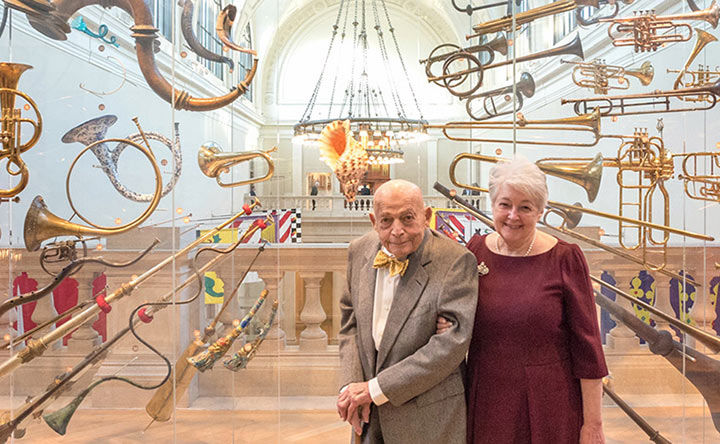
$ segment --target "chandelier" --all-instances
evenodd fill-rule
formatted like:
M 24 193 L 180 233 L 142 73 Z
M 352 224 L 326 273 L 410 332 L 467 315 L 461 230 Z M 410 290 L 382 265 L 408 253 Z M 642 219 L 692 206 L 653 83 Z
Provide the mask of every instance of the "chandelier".
M 322 130 L 330 123 L 336 120 L 349 120 L 351 134 L 367 152 L 370 165 L 385 165 L 404 162 L 402 146 L 427 140 L 424 120 L 404 62 L 386 5 L 384 0 L 341 0 L 323 65 L 317 82 L 300 121 L 294 127 L 293 141 L 302 143 L 306 146 L 315 146 Z M 375 24 L 369 28 L 376 34 L 380 60 L 369 60 L 368 27 L 367 18 L 371 12 Z M 408 118 L 407 109 L 397 84 L 406 86 L 406 91 L 412 98 L 418 118 L 414 119 Z M 329 91 L 329 101 L 326 113 L 317 106 L 321 91 Z M 391 61 L 383 29 L 387 29 L 392 41 L 393 57 Z M 393 75 L 392 61 L 403 71 L 401 76 Z M 375 74 L 385 74 L 383 79 L 370 79 L 369 69 Z

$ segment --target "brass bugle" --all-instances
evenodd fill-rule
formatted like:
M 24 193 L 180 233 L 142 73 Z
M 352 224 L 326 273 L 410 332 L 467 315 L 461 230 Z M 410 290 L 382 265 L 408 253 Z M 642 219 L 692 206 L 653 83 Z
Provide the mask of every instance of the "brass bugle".
M 600 134 L 600 112 L 596 110 L 591 113 L 575 117 L 540 120 L 527 120 L 521 113 L 517 113 L 517 118 L 515 122 L 511 121 L 479 122 L 474 121 L 462 122 L 450 122 L 438 125 L 424 125 L 429 129 L 441 129 L 448 140 L 461 141 L 501 143 L 513 143 L 535 145 L 590 147 L 596 145 L 602 137 L 619 137 L 621 136 L 604 135 Z M 466 131 L 496 129 L 512 130 L 514 126 L 518 130 L 555 131 L 566 132 L 571 131 L 592 133 L 593 139 L 589 142 L 556 142 L 552 140 L 543 140 L 486 138 L 475 136 L 461 136 L 450 134 L 448 130 L 462 130 Z
M 461 8 L 456 4 L 456 0 L 451 0 L 452 6 L 458 11 L 467 13 L 470 17 L 475 11 L 506 5 L 507 16 L 512 13 L 512 4 L 513 0 L 508 0 L 501 2 L 494 3 L 483 5 L 477 6 L 473 6 L 470 2 L 465 8 Z M 519 7 L 522 0 L 514 0 L 517 7 Z
M 432 70 L 438 62 L 443 62 L 448 58 L 459 53 L 469 53 L 474 55 L 481 53 L 487 56 L 486 64 L 490 64 L 494 61 L 495 51 L 503 55 L 507 55 L 508 47 L 508 43 L 504 33 L 500 33 L 496 38 L 488 42 L 463 48 L 457 45 L 450 43 L 440 44 L 434 48 L 426 59 L 419 60 L 419 64 L 425 64 L 425 73 L 428 78 L 433 78 L 438 77 Z M 440 80 L 432 82 L 442 86 L 444 86 Z M 479 55 L 474 56 L 479 60 Z
M 535 83 L 531 73 L 523 72 L 520 76 L 520 80 L 513 86 L 512 84 L 507 86 L 462 98 L 467 100 L 466 105 L 466 110 L 469 116 L 476 121 L 485 120 L 499 116 L 513 113 L 513 109 L 503 112 L 498 112 L 495 97 L 504 97 L 504 99 L 498 99 L 499 103 L 509 102 L 514 89 L 516 92 L 517 104 L 515 111 L 521 110 L 523 106 L 523 95 L 529 98 L 533 96 L 535 92 Z M 473 101 L 482 100 L 484 110 L 486 114 L 482 116 L 475 115 L 473 111 Z
M 482 84 L 484 70 L 510 65 L 514 62 L 521 63 L 542 58 L 560 55 L 574 55 L 582 59 L 584 58 L 584 53 L 579 33 L 576 33 L 574 38 L 566 44 L 548 49 L 532 54 L 504 61 L 483 65 L 475 55 L 461 51 L 451 55 L 447 58 L 443 64 L 442 73 L 440 76 L 428 77 L 428 81 L 437 83 L 442 81 L 442 85 L 452 94 L 461 97 L 474 93 Z M 464 84 L 472 73 L 477 73 L 477 80 L 471 87 L 464 90 L 457 87 Z M 451 71 L 458 64 L 462 65 L 464 61 L 469 68 L 457 71 Z
M 713 28 L 717 27 L 720 16 L 720 8 L 714 0 L 711 6 L 704 10 L 687 13 L 663 16 L 656 16 L 653 11 L 647 11 L 632 17 L 605 19 L 599 21 L 611 23 L 608 29 L 608 35 L 611 39 L 614 46 L 633 46 L 636 52 L 654 51 L 662 45 L 675 42 L 686 41 L 692 37 L 692 28 L 686 23 L 674 23 L 675 21 L 688 20 L 700 20 L 708 22 Z
M 679 112 L 700 111 L 708 110 L 714 107 L 720 96 L 720 78 L 715 83 L 708 85 L 684 88 L 667 91 L 656 91 L 647 93 L 611 96 L 600 96 L 592 98 L 576 99 L 561 99 L 561 104 L 573 104 L 574 112 L 579 116 L 584 115 L 591 110 L 598 110 L 602 116 L 621 116 Z M 682 100 L 707 96 L 707 105 L 673 109 L 671 98 L 677 98 Z
M 612 254 L 669 277 L 681 280 L 685 279 L 693 285 L 698 287 L 702 287 L 702 283 L 690 279 L 688 275 L 681 275 L 655 265 L 645 260 L 636 257 L 618 248 L 610 246 L 571 229 L 576 225 L 577 216 L 578 212 L 571 210 L 566 211 L 558 208 L 547 209 L 543 219 L 539 222 L 548 229 L 554 232 L 571 237 L 577 240 L 608 252 Z M 443 195 L 457 204 L 490 228 L 494 229 L 493 222 L 491 218 L 458 195 L 454 190 L 450 190 L 436 181 L 434 188 Z M 558 227 L 546 221 L 549 214 L 555 214 L 560 216 L 563 220 L 562 224 Z M 720 263 L 717 268 L 720 269 Z
M 652 82 L 654 75 L 654 69 L 650 61 L 646 61 L 639 68 L 629 69 L 616 65 L 608 65 L 602 60 L 596 60 L 589 62 L 581 62 L 562 60 L 559 62 L 575 65 L 572 72 L 572 77 L 573 83 L 580 87 L 591 89 L 597 94 L 607 94 L 610 89 L 614 89 L 625 90 L 629 89 L 630 83 L 627 76 L 636 77 L 644 87 L 648 85 Z
M 198 164 L 202 172 L 208 177 L 215 178 L 219 186 L 224 187 L 232 187 L 262 182 L 271 178 L 274 172 L 274 163 L 269 154 L 277 150 L 277 146 L 265 151 L 254 151 L 223 153 L 220 147 L 212 142 L 208 142 L 201 146 L 198 152 Z M 229 183 L 221 181 L 220 175 L 229 172 L 230 168 L 241 163 L 246 162 L 258 157 L 264 159 L 267 165 L 267 172 L 263 177 L 252 178 L 242 181 L 238 181 Z
M 539 169 L 545 173 L 574 183 L 582 187 L 586 191 L 589 201 L 593 202 L 597 196 L 600 186 L 602 177 L 603 159 L 600 152 L 595 157 L 584 165 L 566 165 L 561 162 L 551 162 L 543 160 L 535 162 Z M 457 186 L 464 188 L 472 187 L 471 185 L 463 184 L 457 180 L 455 170 L 459 162 L 464 159 L 476 160 L 493 163 L 498 163 L 510 160 L 498 157 L 472 153 L 459 153 L 453 160 L 450 165 L 450 176 L 451 182 Z
M 514 21 L 516 29 L 539 18 L 550 16 L 569 11 L 574 9 L 579 6 L 598 6 L 598 0 L 580 0 L 576 1 L 572 0 L 560 0 L 546 5 L 515 14 Z M 513 17 L 510 15 L 502 18 L 486 22 L 473 26 L 473 30 L 475 34 L 468 35 L 465 39 L 469 39 L 490 33 L 502 31 L 513 31 Z
M 699 28 L 694 28 L 697 35 L 697 40 L 682 70 L 676 71 L 668 69 L 668 72 L 678 72 L 678 75 L 674 83 L 673 89 L 678 89 L 685 87 L 703 86 L 709 82 L 707 77 L 703 76 L 704 77 L 702 82 L 694 81 L 689 84 L 687 84 L 682 81 L 684 76 L 689 69 L 691 64 L 703 49 L 709 44 L 718 40 L 715 36 Z

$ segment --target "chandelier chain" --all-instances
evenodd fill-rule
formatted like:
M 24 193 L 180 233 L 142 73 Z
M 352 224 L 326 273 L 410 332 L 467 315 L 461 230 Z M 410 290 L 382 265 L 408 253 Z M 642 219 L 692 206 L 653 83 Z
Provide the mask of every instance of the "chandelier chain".
M 388 80 L 391 85 L 391 93 L 399 118 L 406 118 L 405 111 L 402 102 L 399 97 L 399 91 L 397 90 L 397 86 L 394 81 L 383 34 L 380 24 L 380 21 L 377 6 L 377 0 L 372 0 L 375 23 L 375 27 L 378 37 L 379 46 L 382 58 L 385 68 L 385 72 Z

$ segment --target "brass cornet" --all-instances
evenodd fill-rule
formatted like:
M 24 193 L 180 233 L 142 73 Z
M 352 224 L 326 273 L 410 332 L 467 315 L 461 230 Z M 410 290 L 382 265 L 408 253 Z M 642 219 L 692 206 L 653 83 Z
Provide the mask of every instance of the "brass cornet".
M 603 160 L 602 156 L 599 152 L 593 159 L 583 165 L 577 165 L 575 164 L 567 165 L 562 162 L 563 159 L 543 160 L 536 162 L 536 165 L 545 173 L 574 183 L 581 186 L 586 192 L 590 202 L 594 201 L 598 193 L 602 177 Z M 467 188 L 473 186 L 460 183 L 456 178 L 455 171 L 459 162 L 464 159 L 475 160 L 494 163 L 498 163 L 507 160 L 499 157 L 469 153 L 461 153 L 454 158 L 450 165 L 450 178 L 453 184 L 460 187 Z
M 720 9 L 714 0 L 709 8 L 701 11 L 657 17 L 653 11 L 645 11 L 632 17 L 605 19 L 599 21 L 604 22 L 609 22 L 608 33 L 614 46 L 633 46 L 636 52 L 655 51 L 660 46 L 665 44 L 689 40 L 692 35 L 692 27 L 686 23 L 673 23 L 682 20 L 700 20 L 708 22 L 713 28 L 717 27 L 720 16 Z
M 485 120 L 499 116 L 513 113 L 513 109 L 503 112 L 498 112 L 497 107 L 504 103 L 510 102 L 513 91 L 513 84 L 508 86 L 462 98 L 467 100 L 466 105 L 466 111 L 471 118 L 477 121 Z M 520 75 L 520 79 L 515 86 L 517 104 L 515 111 L 522 109 L 523 103 L 523 95 L 529 98 L 533 96 L 535 92 L 535 83 L 531 74 L 524 72 Z M 475 100 L 482 100 L 484 110 L 486 114 L 482 116 L 474 115 L 473 108 Z M 496 103 L 496 97 L 498 97 L 498 103 Z
M 198 164 L 202 172 L 208 177 L 215 178 L 219 186 L 224 187 L 232 187 L 262 182 L 272 178 L 274 171 L 274 163 L 269 154 L 277 150 L 277 146 L 265 151 L 254 151 L 223 153 L 220 147 L 211 141 L 201 146 L 198 152 Z M 223 173 L 228 173 L 231 167 L 258 157 L 264 159 L 267 164 L 268 170 L 264 176 L 230 183 L 221 181 L 220 176 Z
M 597 94 L 607 94 L 610 89 L 628 90 L 629 86 L 629 81 L 628 76 L 637 78 L 643 86 L 647 86 L 652 82 L 654 75 L 654 69 L 650 61 L 646 61 L 639 68 L 631 69 L 625 69 L 624 67 L 615 65 L 607 65 L 604 60 L 597 59 L 590 62 L 580 62 L 561 60 L 561 63 L 573 64 L 575 66 L 572 72 L 572 80 L 577 86 L 587 88 L 592 90 Z
M 0 142 L 2 146 L 0 153 L 0 159 L 7 158 L 7 164 L 5 168 L 8 174 L 12 176 L 20 176 L 19 182 L 10 189 L 0 189 L 0 197 L 9 198 L 17 195 L 26 187 L 29 180 L 29 172 L 25 162 L 21 159 L 21 154 L 33 147 L 39 139 L 42 131 L 42 118 L 37 106 L 29 96 L 17 89 L 20 77 L 27 70 L 33 67 L 29 65 L 13 63 L 0 62 Z M 32 109 L 35 115 L 34 119 L 27 118 L 22 116 L 22 110 L 14 108 L 16 96 L 22 97 Z M 23 142 L 21 136 L 21 124 L 29 124 L 32 128 L 32 135 L 27 141 Z

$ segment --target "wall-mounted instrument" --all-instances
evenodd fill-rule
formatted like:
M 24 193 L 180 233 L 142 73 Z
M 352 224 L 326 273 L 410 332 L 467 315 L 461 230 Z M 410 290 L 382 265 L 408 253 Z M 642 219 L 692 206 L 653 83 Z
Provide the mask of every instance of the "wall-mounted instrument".
M 220 147 L 213 142 L 207 142 L 200 147 L 198 154 L 198 164 L 202 172 L 208 177 L 215 178 L 219 186 L 224 187 L 232 187 L 262 182 L 271 178 L 274 173 L 274 162 L 269 154 L 277 150 L 277 146 L 265 151 L 251 151 L 223 153 Z M 251 161 L 256 158 L 260 158 L 264 160 L 267 166 L 267 172 L 264 176 L 251 178 L 244 180 L 229 183 L 222 181 L 220 175 L 224 173 L 229 173 L 230 169 L 234 166 L 242 163 Z
M 466 100 L 466 111 L 471 118 L 477 121 L 490 119 L 498 116 L 511 114 L 522 109 L 524 101 L 523 96 L 529 98 L 534 95 L 536 86 L 533 78 L 530 73 L 524 72 L 520 75 L 520 79 L 515 86 L 511 85 L 461 98 L 461 100 Z M 498 111 L 498 107 L 511 102 L 513 90 L 516 92 L 516 104 L 514 112 L 512 108 L 507 111 L 502 112 Z M 476 101 L 482 101 L 482 103 L 485 115 L 477 115 L 473 109 Z
M 654 75 L 654 69 L 650 61 L 644 62 L 640 67 L 627 69 L 621 66 L 606 64 L 604 60 L 597 59 L 590 62 L 581 62 L 561 60 L 561 63 L 571 64 L 575 65 L 572 72 L 572 80 L 577 86 L 593 90 L 595 94 L 607 94 L 610 89 L 625 90 L 629 89 L 630 84 L 629 77 L 636 77 L 644 87 L 652 82 Z

